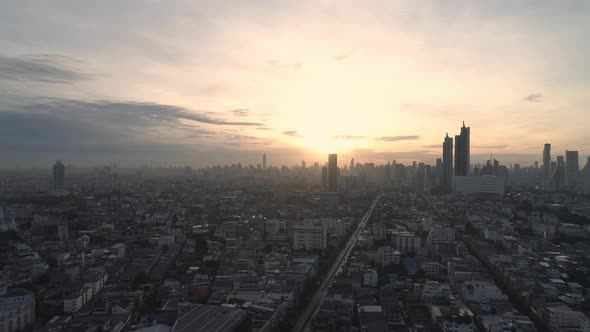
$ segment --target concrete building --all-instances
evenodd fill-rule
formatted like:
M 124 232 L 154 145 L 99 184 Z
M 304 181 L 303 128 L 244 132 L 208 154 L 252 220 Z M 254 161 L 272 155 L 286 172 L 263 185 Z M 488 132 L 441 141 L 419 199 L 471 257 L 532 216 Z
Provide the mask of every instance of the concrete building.
M 12 289 L 1 295 L 0 296 L 0 331 L 8 332 L 12 332 L 23 329 L 30 324 L 34 322 L 35 318 L 35 296 L 31 291 L 24 289 Z
M 382 266 L 387 266 L 391 264 L 400 264 L 400 260 L 401 256 L 400 252 L 391 247 L 387 246 L 383 247 L 378 248 L 378 254 L 379 264 Z
M 551 172 L 551 144 L 547 143 L 544 144 L 543 155 L 543 182 L 547 184 L 549 183 Z
M 295 223 L 293 226 L 293 250 L 322 250 L 327 248 L 327 222 L 320 220 L 311 220 L 303 222 Z
M 380 222 L 376 222 L 372 224 L 373 239 L 378 241 L 382 241 L 386 239 L 387 237 L 387 228 L 385 224 L 385 223 Z
M 416 234 L 406 231 L 394 231 L 392 234 L 392 243 L 396 249 L 403 253 L 411 252 L 415 252 L 421 245 L 422 238 Z

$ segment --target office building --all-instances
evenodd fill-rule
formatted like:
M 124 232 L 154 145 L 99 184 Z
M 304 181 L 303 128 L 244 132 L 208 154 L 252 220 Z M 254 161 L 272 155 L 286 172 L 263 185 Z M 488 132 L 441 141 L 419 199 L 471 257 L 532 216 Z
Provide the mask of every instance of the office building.
M 470 127 L 466 127 L 464 121 L 460 135 L 455 135 L 455 176 L 469 176 L 470 154 Z
M 549 181 L 551 174 L 551 144 L 547 143 L 544 144 L 543 155 L 543 182 L 547 184 Z
M 54 165 L 53 168 L 53 189 L 57 190 L 58 191 L 64 191 L 65 189 L 65 167 L 62 163 L 62 162 L 58 160 Z
M 322 220 L 310 220 L 308 221 L 300 222 L 293 224 L 293 250 L 304 250 L 308 251 L 313 250 L 322 250 L 327 248 L 327 222 Z
M 262 159 L 262 169 L 265 170 L 267 165 L 267 158 L 265 153 L 264 152 Z
M 443 143 L 443 158 L 442 162 L 443 172 L 442 184 L 444 189 L 450 191 L 452 190 L 453 164 L 453 138 L 448 136 L 448 132 Z
M 565 159 L 566 169 L 566 181 L 568 186 L 574 189 L 578 182 L 579 173 L 580 171 L 579 166 L 578 151 L 566 151 Z
M 328 170 L 327 166 L 323 166 L 321 169 L 321 190 L 323 191 L 327 191 L 328 187 Z
M 328 159 L 328 169 L 327 173 L 328 181 L 328 188 L 327 188 L 329 192 L 337 192 L 338 190 L 337 182 L 338 176 L 337 155 L 338 154 L 329 154 Z

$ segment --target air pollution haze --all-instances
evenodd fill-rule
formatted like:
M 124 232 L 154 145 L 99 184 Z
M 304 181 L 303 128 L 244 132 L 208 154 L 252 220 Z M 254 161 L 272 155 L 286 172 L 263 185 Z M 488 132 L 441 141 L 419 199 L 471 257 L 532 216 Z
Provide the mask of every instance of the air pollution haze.
M 19 1 L 0 4 L 0 148 L 3 166 L 45 165 L 58 159 L 77 164 L 112 162 L 131 165 L 146 164 L 207 166 L 239 162 L 256 164 L 264 151 L 275 166 L 324 159 L 327 153 L 337 153 L 344 158 L 354 157 L 358 162 L 417 161 L 433 163 L 441 154 L 443 136 L 465 120 L 471 128 L 471 161 L 486 161 L 492 153 L 506 162 L 530 164 L 539 159 L 543 143 L 551 141 L 555 150 L 578 150 L 583 155 L 590 153 L 589 73 L 590 44 L 582 42 L 590 28 L 590 3 L 586 1 L 372 1 L 365 2 L 299 1 L 272 2 L 182 1 L 147 2 L 143 1 L 67 1 L 24 3 Z

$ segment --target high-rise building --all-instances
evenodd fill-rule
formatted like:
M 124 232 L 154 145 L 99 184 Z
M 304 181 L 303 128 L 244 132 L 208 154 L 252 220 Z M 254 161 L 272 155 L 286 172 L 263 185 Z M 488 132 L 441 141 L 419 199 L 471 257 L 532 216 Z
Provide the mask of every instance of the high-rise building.
M 470 155 L 470 127 L 466 127 L 464 121 L 461 130 L 460 135 L 455 135 L 455 176 L 465 176 L 469 175 Z
M 436 161 L 436 170 L 435 168 L 436 176 L 436 185 L 442 185 L 444 171 L 443 170 L 443 162 L 441 158 L 437 158 Z
M 53 188 L 56 190 L 61 191 L 65 190 L 65 167 L 62 163 L 62 162 L 58 160 L 54 165 L 53 168 Z
M 547 143 L 544 144 L 543 155 L 543 182 L 548 183 L 551 175 L 551 144 Z
M 579 171 L 580 171 L 579 166 L 578 151 L 566 151 L 565 161 L 566 165 L 566 177 L 567 185 L 572 188 L 576 186 L 578 181 Z
M 582 171 L 583 191 L 585 195 L 589 195 L 590 193 L 590 155 L 587 160 L 587 162 L 583 170 Z
M 560 189 L 564 187 L 566 183 L 566 168 L 564 156 L 557 156 L 557 166 L 555 170 L 553 171 L 552 176 L 552 189 Z
M 302 169 L 306 169 L 306 163 L 303 159 L 301 162 L 301 167 Z
M 350 162 L 349 170 L 353 171 L 351 170 L 353 170 L 355 165 L 354 162 L 354 158 L 352 158 Z
M 328 170 L 327 166 L 323 166 L 321 169 L 321 190 L 323 191 L 327 191 L 328 187 Z
M 265 170 L 267 165 L 266 166 L 267 162 L 267 158 L 265 153 L 264 152 L 262 159 L 262 169 Z
M 328 159 L 328 191 L 331 192 L 337 192 L 338 190 L 337 182 L 338 176 L 337 155 L 338 154 L 329 154 Z
M 453 179 L 452 181 L 453 173 L 453 138 L 448 136 L 448 132 L 444 139 L 443 146 L 443 158 L 442 163 L 443 171 L 442 184 L 445 190 L 452 191 L 452 187 Z

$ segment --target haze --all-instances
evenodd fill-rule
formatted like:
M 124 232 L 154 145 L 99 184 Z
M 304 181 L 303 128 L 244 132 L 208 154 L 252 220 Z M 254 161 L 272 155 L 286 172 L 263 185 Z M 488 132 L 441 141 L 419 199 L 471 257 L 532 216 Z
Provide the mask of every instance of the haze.
M 586 40 L 590 25 L 590 2 L 584 1 L 402 1 L 335 2 L 327 1 L 170 2 L 166 1 L 68 1 L 34 2 L 17 1 L 0 3 L 0 147 L 2 166 L 47 164 L 59 158 L 74 163 L 117 162 L 123 164 L 195 165 L 200 166 L 238 162 L 257 163 L 264 151 L 273 165 L 325 159 L 325 153 L 337 153 L 343 158 L 355 157 L 357 161 L 422 161 L 431 163 L 440 156 L 444 133 L 456 134 L 463 120 L 471 127 L 472 161 L 484 161 L 492 154 L 503 161 L 529 164 L 540 159 L 543 143 L 551 142 L 555 151 L 579 150 L 581 155 L 590 154 L 589 77 L 590 44 Z

